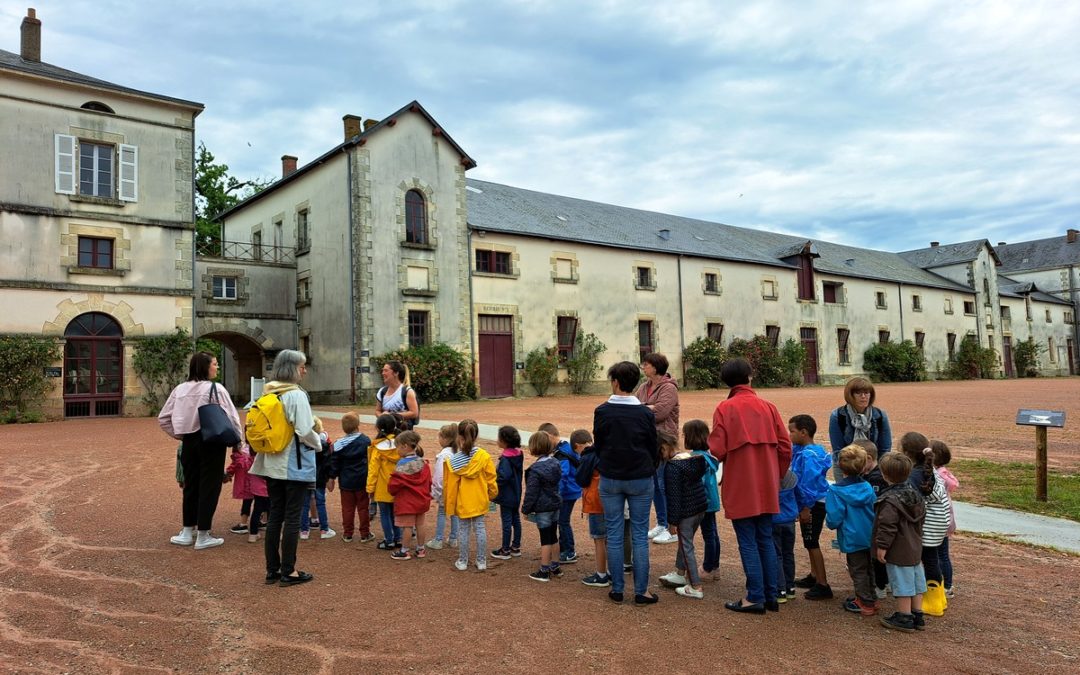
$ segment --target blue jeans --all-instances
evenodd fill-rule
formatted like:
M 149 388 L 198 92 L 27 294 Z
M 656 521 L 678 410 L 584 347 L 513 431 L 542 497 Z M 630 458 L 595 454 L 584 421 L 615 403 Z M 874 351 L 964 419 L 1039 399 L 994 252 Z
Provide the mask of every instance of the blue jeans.
M 522 528 L 520 513 L 517 507 L 509 507 L 504 505 L 500 505 L 500 512 L 502 527 L 502 543 L 501 550 L 506 551 L 512 549 L 520 549 Z
M 939 565 L 944 581 L 944 588 L 951 588 L 953 584 L 953 570 L 951 560 L 949 553 L 949 538 L 947 535 L 938 548 L 938 557 Z
M 700 527 L 704 542 L 703 553 L 703 568 L 706 573 L 719 569 L 720 551 L 721 547 L 716 518 L 716 513 L 706 512 Z
M 656 472 L 653 477 L 653 482 L 654 490 L 652 499 L 654 503 L 655 507 L 657 522 L 657 526 L 667 528 L 669 524 L 667 516 L 666 493 L 663 481 L 664 462 L 661 462 Z
M 572 529 L 571 520 L 572 512 L 577 500 L 575 499 L 564 499 L 561 503 L 558 524 L 558 534 L 560 555 L 563 556 L 576 552 L 574 534 Z
M 402 535 L 401 528 L 394 525 L 393 502 L 378 502 L 381 525 L 384 533 L 384 541 L 388 544 L 395 544 L 402 542 Z
M 329 529 L 329 525 L 326 507 L 325 489 L 317 488 L 309 491 L 309 497 L 305 500 L 303 510 L 301 516 L 301 531 L 308 531 L 310 526 L 310 501 L 312 494 L 315 500 L 317 513 L 319 518 L 320 529 L 325 532 Z
M 440 542 L 444 541 L 447 517 L 444 504 L 440 503 L 438 506 L 436 522 L 436 530 L 434 539 Z M 449 539 L 456 542 L 458 539 L 459 519 L 456 515 L 450 516 L 450 532 Z
M 795 524 L 791 523 L 773 523 L 773 538 L 778 567 L 777 572 L 778 591 L 784 592 L 795 587 L 795 560 L 794 556 Z
M 752 603 L 759 603 L 776 600 L 777 594 L 777 560 L 772 531 L 772 514 L 763 514 L 757 516 L 732 520 L 737 540 L 742 564 L 746 578 L 747 600 Z
M 654 492 L 653 478 L 622 480 L 600 477 L 599 492 L 604 511 L 607 534 L 606 544 L 609 570 L 613 570 L 612 579 L 612 592 L 622 593 L 624 589 L 624 576 L 620 573 L 624 560 L 624 505 L 628 505 L 630 516 L 630 532 L 632 543 L 635 594 L 643 595 L 647 592 L 649 577 L 649 542 L 648 538 L 650 506 Z

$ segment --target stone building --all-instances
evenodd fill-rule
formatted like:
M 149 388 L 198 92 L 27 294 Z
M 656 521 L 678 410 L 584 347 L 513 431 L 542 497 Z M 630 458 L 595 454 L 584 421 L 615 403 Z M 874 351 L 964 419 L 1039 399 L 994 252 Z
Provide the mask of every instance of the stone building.
M 0 289 L 0 333 L 54 336 L 63 347 L 63 361 L 55 364 L 55 385 L 44 406 L 51 417 L 141 414 L 143 389 L 132 367 L 133 337 L 193 329 L 193 177 L 194 123 L 202 104 L 120 86 L 41 61 L 41 23 L 31 9 L 23 22 L 20 54 L 0 50 Z

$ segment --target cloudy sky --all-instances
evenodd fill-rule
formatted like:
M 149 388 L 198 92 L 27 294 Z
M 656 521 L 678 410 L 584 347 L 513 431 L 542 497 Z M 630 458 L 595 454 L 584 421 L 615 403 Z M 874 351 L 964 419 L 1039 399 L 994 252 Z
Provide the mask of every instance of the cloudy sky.
M 1080 221 L 1080 3 L 1027 1 L 777 2 L 562 0 L 456 0 L 280 3 L 271 1 L 122 2 L 118 0 L 0 0 L 0 48 L 18 52 L 19 21 L 31 3 L 43 22 L 43 60 L 113 82 L 206 104 L 197 124 L 198 137 L 240 177 L 278 175 L 281 154 L 296 154 L 304 164 L 340 141 L 344 113 L 380 118 L 417 98 L 478 163 L 472 177 L 553 193 L 889 250 L 986 237 L 993 243 L 1054 236 Z

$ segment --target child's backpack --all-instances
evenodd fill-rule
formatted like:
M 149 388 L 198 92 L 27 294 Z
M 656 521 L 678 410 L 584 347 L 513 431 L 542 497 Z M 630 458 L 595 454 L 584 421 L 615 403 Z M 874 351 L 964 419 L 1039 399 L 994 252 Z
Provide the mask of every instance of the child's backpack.
M 288 421 L 279 398 L 276 394 L 269 393 L 263 395 L 252 405 L 247 414 L 246 421 L 246 437 L 249 445 L 253 451 L 266 454 L 276 454 L 287 448 L 294 433 L 294 427 Z

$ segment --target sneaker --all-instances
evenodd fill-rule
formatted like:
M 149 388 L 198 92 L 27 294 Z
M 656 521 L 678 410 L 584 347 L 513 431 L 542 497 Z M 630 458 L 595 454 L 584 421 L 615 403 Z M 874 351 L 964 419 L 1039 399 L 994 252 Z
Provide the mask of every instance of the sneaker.
M 813 588 L 816 584 L 816 578 L 811 574 L 809 574 L 804 577 L 795 581 L 794 586 L 798 588 L 807 589 Z
M 576 552 L 570 552 L 566 554 L 560 554 L 559 560 L 560 565 L 565 564 L 574 564 L 579 561 Z
M 648 537 L 651 539 L 667 531 L 667 528 L 659 525 L 648 531 Z
M 611 579 L 610 575 L 596 572 L 582 579 L 582 584 L 593 587 L 607 587 L 611 585 Z
M 377 538 L 372 534 L 368 534 L 368 535 L 360 537 L 358 541 L 362 544 L 371 542 Z
M 352 536 L 343 535 L 341 540 L 345 543 L 350 543 L 354 540 Z
M 247 539 L 248 543 L 257 543 L 259 540 L 259 535 L 257 534 L 249 534 Z
M 660 577 L 659 580 L 662 585 L 669 588 L 678 588 L 687 585 L 687 580 L 684 575 L 680 574 L 676 571 L 674 571 Z
M 230 528 L 229 532 L 235 534 L 244 534 L 248 533 L 248 526 L 242 523 L 238 523 Z
M 508 560 L 512 557 L 509 551 L 505 549 L 497 549 L 490 553 L 491 557 L 502 560 Z
M 563 573 L 560 567 L 556 566 L 551 566 L 550 573 L 551 577 L 556 578 L 562 578 Z
M 194 544 L 195 540 L 195 532 L 193 527 L 184 527 L 178 534 L 170 538 L 170 543 L 181 546 L 188 546 Z
M 830 585 L 816 584 L 804 594 L 804 597 L 809 600 L 816 600 L 833 599 L 833 594 Z
M 796 587 L 793 586 L 787 590 L 786 594 L 789 600 L 793 600 L 797 598 Z
M 487 566 L 486 561 L 478 561 L 477 560 L 476 565 L 477 570 L 482 572 L 487 570 Z
M 548 570 L 540 569 L 535 571 L 529 575 L 529 578 L 535 581 L 542 582 L 548 582 L 550 579 L 550 573 Z
M 888 594 L 888 588 L 875 588 L 875 594 L 877 599 L 882 600 L 887 598 Z
M 448 545 L 453 548 L 458 548 L 458 543 L 457 539 L 453 538 L 452 538 L 448 540 Z
M 310 536 L 310 531 L 308 530 L 302 530 L 299 535 L 300 539 L 303 540 L 308 540 Z
M 925 617 L 924 613 L 920 611 L 913 611 L 913 625 L 916 630 L 921 631 L 925 630 L 926 626 Z
M 442 541 L 433 539 L 426 542 L 425 547 L 434 550 L 441 550 L 444 545 Z
M 951 600 L 954 596 L 954 587 L 949 587 L 945 588 L 945 596 Z
M 881 616 L 879 620 L 884 627 L 905 632 L 913 632 L 916 630 L 914 624 L 914 617 L 910 614 L 902 614 L 898 612 L 894 612 L 891 616 Z
M 325 540 L 326 539 L 331 539 L 335 537 L 337 533 L 332 529 L 328 529 L 321 532 L 320 538 Z
M 416 548 L 415 557 L 421 559 L 426 558 L 426 552 L 425 547 L 420 547 Z
M 684 597 L 695 599 L 703 599 L 704 595 L 702 590 L 697 590 L 688 584 L 675 589 L 676 593 Z
M 877 603 L 875 602 L 868 603 L 857 597 L 855 599 L 855 603 L 858 607 L 862 616 L 872 616 L 877 614 Z
M 776 599 L 777 603 L 783 604 L 788 601 L 788 597 L 785 591 L 779 591 Z
M 513 557 L 520 557 L 522 556 L 521 549 L 516 547 L 511 547 L 510 551 L 510 555 Z
M 623 572 L 624 574 L 628 574 L 633 572 L 633 565 L 630 563 L 624 563 L 623 568 Z
M 406 550 L 399 550 L 391 553 L 390 557 L 394 560 L 412 560 L 412 555 Z
M 666 531 L 651 539 L 653 544 L 669 544 L 678 542 L 678 536 Z
M 843 609 L 849 612 L 856 613 L 860 613 L 861 609 L 855 597 L 850 597 L 844 600 L 842 605 Z
M 316 520 L 311 520 L 309 524 L 312 529 L 315 529 L 320 528 L 321 524 L 320 521 Z
M 201 550 L 214 547 L 225 544 L 224 539 L 215 537 L 210 534 L 208 530 L 207 532 L 199 532 L 194 545 L 194 550 Z
M 454 567 L 459 571 L 466 571 L 468 568 L 468 563 L 459 559 L 454 562 Z

